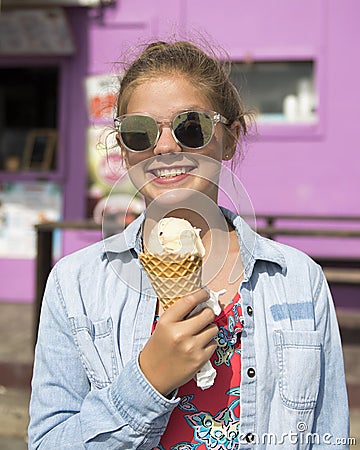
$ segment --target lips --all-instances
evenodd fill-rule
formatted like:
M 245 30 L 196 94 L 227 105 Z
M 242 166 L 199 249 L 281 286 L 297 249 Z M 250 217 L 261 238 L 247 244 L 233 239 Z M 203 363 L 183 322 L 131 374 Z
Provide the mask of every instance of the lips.
M 158 178 L 171 178 L 179 176 L 187 173 L 191 170 L 193 170 L 189 167 L 173 167 L 169 168 L 161 168 L 150 171 Z
M 195 170 L 195 167 L 185 166 L 167 167 L 161 167 L 150 170 L 149 172 L 153 178 L 153 181 L 159 184 L 165 184 L 176 183 L 181 181 L 189 176 L 191 171 Z
M 168 153 L 170 154 L 159 155 L 149 161 L 144 168 L 144 172 L 148 174 L 155 183 L 163 184 L 176 183 L 188 177 L 192 172 L 198 168 L 198 162 L 192 158 L 186 157 L 182 154 Z

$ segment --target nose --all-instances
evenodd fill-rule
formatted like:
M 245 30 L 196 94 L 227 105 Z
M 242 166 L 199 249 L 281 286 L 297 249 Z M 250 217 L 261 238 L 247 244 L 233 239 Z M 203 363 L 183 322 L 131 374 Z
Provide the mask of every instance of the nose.
M 173 136 L 169 125 L 162 125 L 160 135 L 156 145 L 153 150 L 154 155 L 159 155 L 169 153 L 174 153 L 182 151 L 182 147 L 176 142 Z

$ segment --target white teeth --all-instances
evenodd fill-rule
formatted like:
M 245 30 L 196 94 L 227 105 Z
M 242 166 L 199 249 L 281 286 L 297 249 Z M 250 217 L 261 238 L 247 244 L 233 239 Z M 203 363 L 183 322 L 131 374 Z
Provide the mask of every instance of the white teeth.
M 174 168 L 170 170 L 168 169 L 157 169 L 156 171 L 156 175 L 157 177 L 161 177 L 168 178 L 173 177 L 186 173 L 186 168 L 184 167 L 182 168 Z

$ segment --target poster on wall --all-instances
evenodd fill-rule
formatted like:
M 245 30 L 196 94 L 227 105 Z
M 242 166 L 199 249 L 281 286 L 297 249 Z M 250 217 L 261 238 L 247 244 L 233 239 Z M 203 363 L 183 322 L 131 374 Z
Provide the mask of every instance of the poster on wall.
M 91 124 L 104 123 L 111 125 L 115 116 L 115 107 L 117 98 L 117 94 L 119 90 L 119 81 L 120 79 L 118 75 L 100 74 L 87 77 L 85 82 L 88 116 Z
M 85 83 L 89 126 L 87 136 L 88 195 L 87 202 L 87 216 L 103 226 L 103 231 L 106 236 L 120 231 L 140 214 L 144 207 L 143 202 L 138 196 L 129 178 L 116 141 L 113 123 L 120 80 L 120 75 L 98 74 L 86 78 Z
M 127 174 L 127 171 L 116 141 L 114 132 L 108 127 L 102 126 L 88 128 L 88 148 L 87 152 L 88 178 L 88 216 L 94 219 L 96 223 L 103 224 L 105 234 L 112 234 L 120 231 L 140 214 L 144 208 L 143 200 L 139 198 L 135 189 Z
M 51 182 L 22 182 L 10 183 L 0 183 L 0 258 L 19 258 L 23 259 L 34 258 L 36 255 L 36 232 L 34 226 L 37 224 L 49 221 L 56 221 L 61 218 L 62 204 L 62 193 L 59 185 Z M 54 253 L 59 254 L 59 245 L 55 243 Z

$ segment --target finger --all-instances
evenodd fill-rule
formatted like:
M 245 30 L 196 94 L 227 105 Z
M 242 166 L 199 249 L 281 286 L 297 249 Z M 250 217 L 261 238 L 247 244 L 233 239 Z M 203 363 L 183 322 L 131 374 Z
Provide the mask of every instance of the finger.
M 208 330 L 210 331 L 206 333 L 201 337 L 206 341 L 203 345 L 204 358 L 209 359 L 216 350 L 218 346 L 217 342 L 215 339 L 218 330 L 216 330 L 216 333 L 214 337 L 214 330 Z
M 195 337 L 199 339 L 199 343 L 200 345 L 200 341 L 205 348 L 208 345 L 213 345 L 217 346 L 217 343 L 215 339 L 218 333 L 218 327 L 213 323 L 204 328 L 197 336 Z
M 219 330 L 215 324 L 210 324 L 198 334 L 192 337 L 192 343 L 194 348 L 201 349 L 201 351 L 207 349 L 211 349 L 214 351 L 217 346 L 217 342 L 215 339 Z
M 217 348 L 217 344 L 215 340 L 212 340 L 203 348 L 204 356 L 207 359 L 205 360 L 209 360 Z
M 211 308 L 207 307 L 197 313 L 185 319 L 182 323 L 186 324 L 193 335 L 197 334 L 203 330 L 208 326 L 213 323 L 216 316 Z
M 200 289 L 193 293 L 186 296 L 182 297 L 175 302 L 164 314 L 166 314 L 168 318 L 177 321 L 183 320 L 196 306 L 208 300 L 209 298 L 209 294 L 205 289 Z

